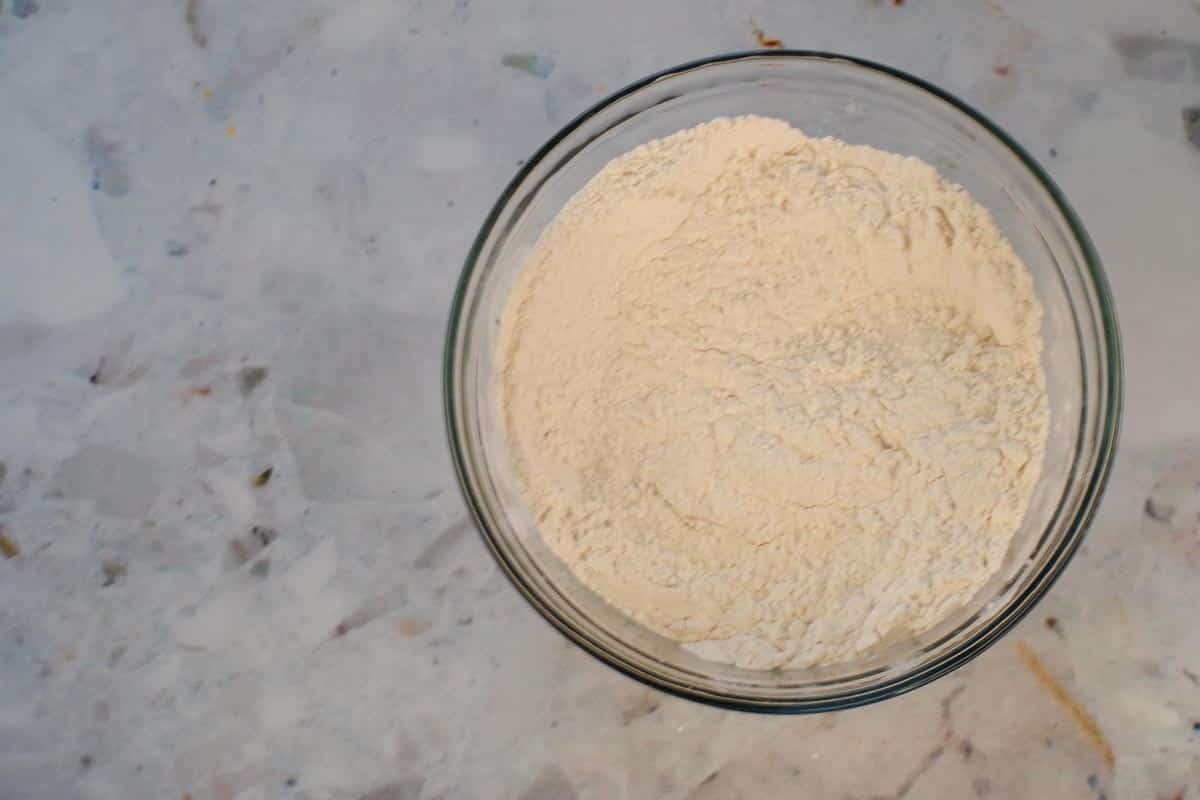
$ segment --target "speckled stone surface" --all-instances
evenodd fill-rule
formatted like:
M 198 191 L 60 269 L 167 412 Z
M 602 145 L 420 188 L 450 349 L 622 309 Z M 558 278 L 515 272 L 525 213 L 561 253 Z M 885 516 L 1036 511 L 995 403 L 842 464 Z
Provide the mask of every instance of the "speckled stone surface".
M 0 18 L 0 798 L 7 800 L 309 800 L 676 798 L 1200 798 L 1200 627 L 1194 623 L 1200 563 L 1200 441 L 1196 230 L 1200 217 L 1200 6 L 1191 0 L 1153 2 L 993 0 L 599 3 L 367 0 L 3 0 Z M 1039 156 L 1075 203 L 1108 266 L 1126 336 L 1128 398 L 1125 436 L 1108 494 L 1086 544 L 1054 591 L 1021 627 L 967 668 L 905 697 L 860 710 L 818 717 L 770 718 L 718 711 L 648 691 L 576 651 L 527 607 L 493 565 L 465 517 L 442 440 L 439 361 L 446 311 L 462 258 L 489 205 L 520 162 L 574 114 L 630 80 L 681 61 L 756 46 L 756 30 L 791 47 L 839 50 L 888 62 L 949 88 L 991 115 Z

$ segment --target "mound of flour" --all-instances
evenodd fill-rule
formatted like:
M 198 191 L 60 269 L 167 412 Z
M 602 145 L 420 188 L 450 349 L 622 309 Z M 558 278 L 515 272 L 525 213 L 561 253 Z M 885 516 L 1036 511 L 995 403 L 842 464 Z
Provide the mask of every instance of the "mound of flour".
M 503 317 L 499 350 L 501 411 L 524 496 L 547 543 L 584 583 L 637 621 L 678 642 L 711 643 L 700 652 L 753 667 L 829 664 L 852 659 L 882 639 L 927 630 L 968 599 L 996 571 L 1024 514 L 1041 467 L 1048 421 L 1039 329 L 1041 314 L 1030 276 L 983 208 L 921 160 L 804 135 L 780 120 L 744 117 L 721 119 L 646 144 L 610 162 L 570 201 L 544 234 L 518 277 Z

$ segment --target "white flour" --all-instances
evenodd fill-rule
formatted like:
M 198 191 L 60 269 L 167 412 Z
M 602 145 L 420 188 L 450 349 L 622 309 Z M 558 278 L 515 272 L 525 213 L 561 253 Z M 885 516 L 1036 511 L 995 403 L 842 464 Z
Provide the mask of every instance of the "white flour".
M 724 642 L 701 652 L 757 667 L 823 664 L 850 660 L 885 637 L 928 629 L 969 598 L 997 569 L 1022 518 L 1040 470 L 1048 421 L 1039 329 L 1041 315 L 1029 274 L 982 208 L 920 160 L 804 135 L 777 119 L 720 119 L 648 144 L 611 161 L 567 206 L 545 233 L 519 276 L 505 312 L 499 346 L 502 411 L 523 493 L 548 544 L 587 585 L 644 625 L 679 642 Z

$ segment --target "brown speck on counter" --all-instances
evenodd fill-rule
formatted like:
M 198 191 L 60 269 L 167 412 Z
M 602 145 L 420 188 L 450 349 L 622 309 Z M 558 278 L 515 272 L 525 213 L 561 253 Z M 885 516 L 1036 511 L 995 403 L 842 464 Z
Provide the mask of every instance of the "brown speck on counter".
M 431 627 L 431 622 L 409 618 L 402 618 L 396 622 L 396 628 L 399 633 L 406 638 L 410 638 L 426 631 Z
M 1001 64 L 993 67 L 993 72 L 998 76 L 1005 77 L 1009 75 L 1011 71 L 1011 65 L 1007 64 Z
M 0 526 L 0 554 L 6 559 L 12 559 L 16 557 L 20 554 L 20 548 L 7 534 L 2 526 Z
M 274 468 L 268 467 L 253 478 L 251 482 L 255 488 L 260 488 L 266 485 L 270 481 Z
M 181 398 L 185 403 L 189 400 L 196 397 L 206 397 L 211 396 L 212 390 L 210 386 L 204 385 L 198 386 L 189 386 L 181 391 Z
M 759 47 L 767 49 L 779 49 L 784 47 L 783 43 L 780 39 L 767 36 L 762 29 L 755 26 L 752 31 Z

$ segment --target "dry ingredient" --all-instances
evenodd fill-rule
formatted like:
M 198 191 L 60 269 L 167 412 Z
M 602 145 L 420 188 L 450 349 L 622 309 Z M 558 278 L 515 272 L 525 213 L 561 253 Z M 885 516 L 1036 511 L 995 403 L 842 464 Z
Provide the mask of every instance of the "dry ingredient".
M 751 667 L 804 666 L 849 661 L 883 640 L 927 630 L 971 597 L 999 567 L 1026 510 L 1041 467 L 1048 421 L 1039 329 L 1041 314 L 1029 274 L 983 208 L 923 161 L 826 138 L 809 138 L 778 119 L 724 118 L 645 144 L 611 162 L 570 201 L 543 235 L 518 277 L 503 317 L 499 349 L 501 410 L 522 492 L 547 543 L 587 586 L 649 628 L 712 657 Z

